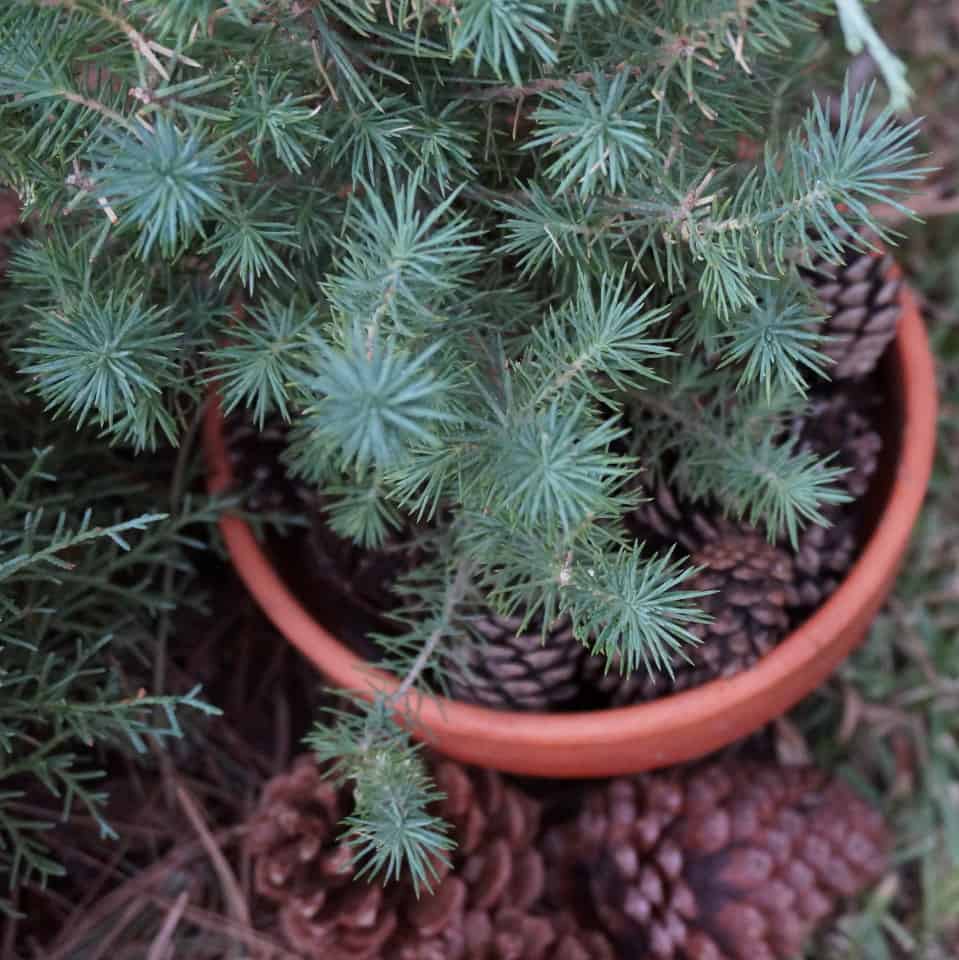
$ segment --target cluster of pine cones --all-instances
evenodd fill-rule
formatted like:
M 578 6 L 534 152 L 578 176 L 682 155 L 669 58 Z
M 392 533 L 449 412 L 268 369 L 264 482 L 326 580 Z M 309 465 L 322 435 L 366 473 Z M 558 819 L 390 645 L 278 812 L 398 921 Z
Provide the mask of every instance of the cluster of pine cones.
M 685 503 L 670 489 L 655 489 L 631 518 L 632 534 L 654 548 L 679 547 L 701 571 L 688 587 L 713 592 L 700 601 L 712 622 L 691 628 L 700 643 L 674 656 L 671 675 L 637 670 L 624 675 L 602 657 L 590 656 L 564 620 L 524 633 L 518 632 L 519 620 L 481 611 L 463 626 L 474 642 L 462 644 L 444 665 L 444 674 L 453 697 L 493 708 L 517 710 L 546 710 L 629 705 L 693 687 L 750 668 L 827 598 L 851 566 L 861 537 L 859 500 L 866 492 L 877 466 L 881 441 L 875 427 L 879 397 L 870 375 L 897 330 L 900 282 L 889 257 L 849 250 L 842 268 L 820 261 L 804 269 L 826 315 L 824 352 L 833 360 L 828 389 L 813 397 L 810 413 L 791 427 L 800 449 L 835 456 L 834 463 L 847 469 L 842 481 L 857 503 L 825 510 L 830 526 L 807 525 L 795 550 L 787 543 L 769 544 L 765 531 L 728 521 L 715 511 Z M 316 575 L 339 586 L 373 615 L 389 606 L 390 562 L 335 540 L 321 520 L 313 523 L 308 543 Z M 316 502 L 313 494 L 292 483 L 277 466 L 286 433 L 281 424 L 262 434 L 240 424 L 229 441 L 238 473 L 253 443 L 258 464 L 244 478 L 254 483 L 250 509 Z M 264 444 L 275 446 L 275 455 L 263 456 Z
M 849 249 L 843 267 L 819 260 L 802 271 L 816 293 L 825 316 L 823 352 L 832 359 L 828 389 L 815 396 L 805 417 L 791 426 L 800 449 L 835 457 L 833 463 L 848 470 L 841 481 L 856 503 L 825 509 L 829 526 L 810 524 L 803 530 L 796 550 L 787 543 L 770 544 L 764 530 L 731 522 L 710 511 L 684 502 L 672 491 L 660 486 L 631 518 L 633 535 L 655 548 L 679 547 L 701 571 L 688 588 L 713 592 L 700 601 L 712 622 L 690 628 L 700 643 L 673 657 L 672 677 L 663 672 L 653 675 L 641 669 L 624 675 L 602 657 L 588 655 L 565 621 L 550 625 L 544 641 L 541 630 L 517 635 L 515 621 L 490 615 L 472 625 L 487 643 L 466 647 L 460 664 L 450 664 L 450 689 L 455 697 L 492 707 L 519 710 L 543 710 L 566 706 L 625 706 L 691 688 L 748 669 L 827 599 L 852 565 L 861 537 L 862 512 L 858 500 L 866 494 L 878 463 L 881 441 L 875 426 L 880 398 L 870 377 L 895 333 L 900 312 L 898 277 L 891 258 Z
M 349 788 L 336 788 L 306 755 L 267 784 L 246 835 L 263 929 L 274 930 L 302 960 L 745 960 L 792 960 L 813 931 L 840 903 L 876 881 L 885 870 L 887 839 L 882 818 L 844 785 L 811 768 L 767 766 L 745 759 L 721 760 L 587 786 L 576 815 L 543 827 L 540 803 L 494 772 L 464 767 L 442 758 L 430 758 L 433 775 L 444 796 L 435 810 L 451 824 L 457 846 L 431 892 L 416 896 L 408 879 L 387 885 L 354 879 L 351 852 L 340 831 L 351 801 Z

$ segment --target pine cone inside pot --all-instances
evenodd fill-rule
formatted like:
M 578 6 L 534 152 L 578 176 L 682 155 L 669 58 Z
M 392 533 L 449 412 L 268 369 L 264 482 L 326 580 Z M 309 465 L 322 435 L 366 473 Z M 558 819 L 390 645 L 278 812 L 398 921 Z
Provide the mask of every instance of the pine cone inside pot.
M 874 390 L 862 391 L 833 390 L 828 395 L 813 398 L 806 413 L 799 424 L 798 447 L 801 451 L 811 451 L 820 456 L 834 456 L 833 464 L 848 471 L 838 481 L 854 499 L 866 494 L 877 469 L 882 440 L 876 427 L 879 396 Z
M 860 521 L 857 514 L 836 508 L 823 511 L 831 525 L 808 524 L 800 534 L 794 558 L 796 596 L 798 601 L 791 612 L 794 623 L 800 622 L 826 601 L 849 571 L 858 550 Z
M 882 819 L 845 786 L 809 768 L 761 767 L 751 762 L 713 764 L 617 780 L 593 790 L 576 822 L 551 830 L 543 843 L 553 900 L 572 904 L 585 883 L 590 895 L 588 906 L 617 943 L 622 955 L 660 960 L 792 960 L 810 933 L 837 905 L 839 898 L 853 896 L 882 875 L 887 839 Z
M 304 485 L 290 477 L 280 457 L 288 442 L 289 426 L 277 412 L 267 416 L 262 427 L 258 427 L 248 412 L 234 412 L 224 421 L 224 440 L 236 487 L 245 490 L 244 508 L 253 513 L 273 511 L 301 512 L 314 501 L 315 494 Z
M 568 618 L 562 618 L 544 633 L 534 625 L 521 632 L 522 620 L 518 617 L 504 617 L 489 611 L 473 617 L 462 628 L 470 634 L 447 655 L 444 665 L 450 692 L 457 699 L 499 709 L 520 710 L 543 710 L 567 704 L 580 693 L 580 670 L 585 654 L 585 647 L 575 638 Z
M 811 285 L 827 318 L 819 331 L 828 338 L 819 349 L 834 361 L 828 372 L 832 379 L 860 378 L 872 372 L 885 349 L 895 336 L 901 309 L 898 298 L 901 281 L 894 271 L 894 260 L 889 256 L 855 249 L 852 245 L 845 247 L 845 262 L 839 266 L 817 257 L 808 267 L 800 267 L 800 273 Z
M 311 757 L 301 757 L 290 772 L 273 779 L 265 790 L 248 834 L 248 849 L 253 857 L 256 892 L 278 907 L 277 923 L 286 942 L 307 960 L 545 960 L 559 956 L 571 960 L 613 960 L 613 951 L 604 935 L 583 931 L 569 918 L 542 915 L 537 906 L 545 883 L 542 857 L 532 845 L 538 831 L 539 804 L 507 784 L 496 772 L 464 768 L 450 761 L 434 760 L 431 773 L 444 797 L 434 811 L 452 825 L 457 847 L 452 856 L 452 869 L 442 868 L 433 893 L 416 896 L 409 879 L 386 885 L 355 880 L 349 850 L 340 837 L 339 821 L 349 810 L 350 792 L 326 782 Z
M 877 470 L 882 440 L 875 426 L 879 399 L 873 390 L 833 391 L 825 396 L 813 398 L 808 412 L 798 426 L 798 448 L 822 456 L 835 456 L 833 463 L 847 471 L 838 481 L 856 502 L 827 507 L 823 511 L 829 525 L 808 523 L 801 532 L 794 557 L 798 603 L 793 612 L 793 622 L 799 622 L 828 599 L 852 566 L 859 545 L 864 515 L 860 501 L 867 493 Z
M 304 516 L 309 526 L 292 528 L 294 535 L 275 547 L 275 560 L 283 566 L 285 575 L 309 605 L 313 602 L 316 583 L 321 582 L 345 601 L 354 620 L 366 616 L 371 629 L 386 629 L 384 617 L 395 601 L 390 589 L 399 569 L 415 560 L 402 554 L 406 548 L 405 533 L 397 533 L 385 550 L 365 549 L 332 531 L 327 513 L 328 500 L 318 491 L 292 476 L 281 458 L 289 443 L 290 427 L 277 413 L 268 416 L 262 428 L 257 427 L 248 413 L 235 413 L 228 418 L 224 427 L 226 446 L 237 487 L 246 492 L 244 507 L 252 513 L 279 511 Z M 360 636 L 352 640 L 371 658 L 377 655 L 376 650 Z M 328 609 L 324 613 L 339 613 Z
M 586 677 L 617 705 L 642 701 L 692 688 L 720 677 L 730 676 L 752 666 L 788 632 L 790 625 L 789 609 L 797 604 L 794 561 L 785 549 L 769 543 L 762 531 L 721 519 L 713 521 L 698 513 L 693 525 L 688 525 L 683 538 L 691 545 L 697 535 L 700 543 L 690 552 L 689 563 L 703 569 L 687 582 L 690 590 L 714 591 L 697 602 L 713 619 L 707 624 L 691 624 L 689 629 L 700 641 L 696 646 L 688 645 L 673 658 L 673 677 L 664 671 L 652 675 L 640 668 L 627 675 L 618 672 L 615 662 L 609 670 L 603 657 L 589 656 L 585 666 Z
M 631 532 L 651 550 L 658 552 L 678 546 L 687 553 L 695 552 L 705 542 L 716 538 L 716 526 L 705 511 L 697 505 L 681 501 L 666 484 L 659 483 L 643 502 L 639 504 L 627 518 Z

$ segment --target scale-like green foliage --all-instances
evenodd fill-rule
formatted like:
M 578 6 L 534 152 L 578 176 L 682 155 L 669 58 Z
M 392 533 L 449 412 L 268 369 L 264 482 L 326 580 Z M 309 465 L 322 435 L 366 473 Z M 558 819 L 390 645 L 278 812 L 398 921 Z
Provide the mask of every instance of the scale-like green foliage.
M 34 224 L 12 259 L 13 291 L 0 300 L 0 317 L 11 358 L 52 412 L 142 448 L 180 436 L 207 384 L 217 385 L 227 410 L 248 407 L 259 424 L 274 410 L 293 424 L 287 463 L 328 498 L 333 527 L 366 547 L 413 523 L 429 562 L 407 583 L 387 664 L 405 675 L 405 690 L 424 689 L 442 645 L 455 643 L 458 608 L 482 603 L 542 624 L 566 613 L 583 643 L 632 669 L 663 670 L 701 616 L 682 561 L 650 555 L 628 538 L 621 520 L 638 498 L 634 476 L 668 474 L 686 496 L 715 500 L 728 512 L 791 538 L 839 498 L 837 469 L 784 443 L 783 422 L 827 368 L 796 265 L 812 255 L 837 260 L 839 234 L 881 230 L 870 205 L 893 202 L 917 175 L 913 126 L 876 107 L 876 91 L 844 92 L 835 104 L 811 97 L 804 85 L 817 56 L 816 26 L 826 0 L 690 0 L 676 4 L 649 0 L 314 0 L 11 0 L 0 13 L 0 178 L 18 188 Z M 351 823 L 369 869 L 394 874 L 406 863 L 425 884 L 424 863 L 443 843 L 427 813 L 430 786 L 392 723 L 391 698 L 381 697 L 359 727 L 343 720 L 314 741 L 356 784 L 357 808 Z
M 21 882 L 43 883 L 63 870 L 43 840 L 54 820 L 32 813 L 38 800 L 52 800 L 64 820 L 79 808 L 95 819 L 104 838 L 117 837 L 103 813 L 107 795 L 96 787 L 101 777 L 98 753 L 108 747 L 146 752 L 149 744 L 181 735 L 179 713 L 185 709 L 215 712 L 198 697 L 198 688 L 179 696 L 151 695 L 131 684 L 142 671 L 138 657 L 155 646 L 154 625 L 169 616 L 174 606 L 173 583 L 183 583 L 190 570 L 182 555 L 188 526 L 212 519 L 214 507 L 184 502 L 175 515 L 145 513 L 127 520 L 117 519 L 120 510 L 151 499 L 147 490 L 124 479 L 120 466 L 88 440 L 58 437 L 56 448 L 32 449 L 30 444 L 48 432 L 29 407 L 4 404 L 0 441 L 0 659 L 0 876 L 4 882 L 0 910 L 10 910 L 8 896 Z

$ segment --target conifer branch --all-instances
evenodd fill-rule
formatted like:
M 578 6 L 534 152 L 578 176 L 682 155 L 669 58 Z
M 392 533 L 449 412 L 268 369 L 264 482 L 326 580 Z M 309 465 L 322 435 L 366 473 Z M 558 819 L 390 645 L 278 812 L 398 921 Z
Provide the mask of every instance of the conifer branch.
M 211 523 L 217 506 L 183 496 L 164 520 L 107 444 L 145 448 L 190 437 L 205 389 L 215 383 L 227 411 L 291 422 L 283 463 L 322 497 L 332 529 L 361 546 L 390 550 L 397 530 L 429 559 L 399 579 L 395 635 L 377 640 L 398 687 L 317 727 L 310 740 L 332 775 L 356 785 L 351 834 L 364 870 L 428 885 L 450 839 L 431 813 L 435 793 L 422 760 L 394 713 L 413 691 L 443 687 L 445 648 L 458 642 L 456 615 L 474 603 L 544 630 L 562 616 L 585 646 L 629 669 L 669 670 L 703 616 L 687 563 L 651 553 L 625 535 L 640 469 L 785 539 L 840 500 L 834 463 L 796 449 L 784 419 L 828 369 L 816 330 L 820 321 L 795 281 L 803 260 L 840 261 L 846 237 L 886 236 L 875 210 L 907 212 L 901 198 L 916 177 L 915 126 L 874 110 L 871 89 L 803 111 L 821 0 L 702 0 L 681 4 L 608 0 L 391 0 L 387 2 L 212 0 L 10 0 L 0 11 L 0 178 L 21 192 L 30 237 L 17 239 L 0 305 L 0 337 L 20 369 L 0 379 L 0 544 L 0 638 L 28 693 L 0 704 L 0 731 L 26 765 L 95 809 L 101 805 L 71 747 L 77 735 L 111 743 L 175 730 L 164 705 L 140 714 L 111 670 L 89 674 L 111 629 L 133 648 L 159 616 L 161 645 L 189 563 L 190 522 Z M 18 825 L 0 803 L 0 836 L 44 872 L 41 827 Z M 50 748 L 26 744 L 16 710 L 25 703 L 67 705 L 47 712 Z M 44 478 L 62 447 L 104 479 L 102 491 L 63 469 L 57 484 Z M 58 657 L 52 674 L 39 657 L 38 624 Z M 29 448 L 51 444 L 50 459 L 34 459 Z M 741 149 L 744 137 L 758 144 L 752 160 Z M 30 439 L 17 432 L 29 409 Z M 243 289 L 243 316 L 230 309 Z
M 453 582 L 446 592 L 436 625 L 432 629 L 414 661 L 395 692 L 390 696 L 389 701 L 393 704 L 400 703 L 417 681 L 430 662 L 439 644 L 452 627 L 455 613 L 465 594 L 470 581 L 472 562 L 464 559 L 458 566 Z
M 126 117 L 97 100 L 68 89 L 54 88 L 51 92 L 53 96 L 59 97 L 69 102 L 73 103 L 100 114 L 135 135 L 139 132 L 138 127 Z M 153 129 L 145 121 L 140 121 L 147 130 Z
M 623 63 L 618 65 L 612 70 L 600 74 L 595 71 L 581 71 L 565 77 L 544 77 L 518 85 L 483 87 L 475 87 L 468 89 L 461 94 L 462 99 L 481 102 L 498 100 L 509 101 L 521 101 L 550 92 L 558 92 L 571 85 L 588 86 L 596 82 L 597 77 L 602 76 L 611 80 L 622 73 L 640 79 L 647 71 L 642 68 Z
M 143 57 L 154 70 L 166 81 L 170 81 L 170 74 L 157 57 L 157 52 L 169 56 L 174 56 L 174 51 L 146 38 L 126 19 L 114 10 L 99 2 L 85 2 L 85 0 L 41 0 L 41 6 L 56 7 L 71 11 L 91 13 L 117 29 L 126 37 L 136 54 Z M 177 53 L 177 59 L 192 66 L 200 66 L 197 62 Z

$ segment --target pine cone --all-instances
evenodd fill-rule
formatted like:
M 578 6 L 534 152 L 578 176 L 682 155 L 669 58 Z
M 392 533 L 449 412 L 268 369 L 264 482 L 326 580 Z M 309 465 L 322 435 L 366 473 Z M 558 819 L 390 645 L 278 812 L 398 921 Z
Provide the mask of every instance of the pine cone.
M 800 450 L 813 452 L 821 456 L 835 455 L 834 464 L 848 471 L 839 481 L 854 498 L 862 497 L 868 490 L 877 469 L 882 440 L 874 425 L 878 422 L 879 397 L 873 392 L 863 393 L 840 390 L 812 400 L 808 411 L 798 425 L 798 445 Z
M 247 491 L 244 508 L 252 513 L 273 511 L 300 512 L 313 502 L 315 495 L 304 485 L 290 477 L 280 457 L 287 445 L 290 427 L 279 414 L 268 415 L 262 427 L 257 427 L 248 411 L 232 413 L 226 420 L 224 427 L 225 443 L 236 486 Z
M 543 845 L 552 898 L 560 904 L 575 903 L 588 888 L 588 907 L 617 942 L 622 955 L 661 960 L 790 960 L 800 951 L 803 941 L 835 907 L 839 898 L 855 895 L 880 876 L 885 867 L 886 833 L 881 817 L 840 782 L 829 783 L 816 769 L 763 767 L 752 763 L 716 763 L 617 780 L 593 790 L 576 822 L 549 831 Z
M 699 513 L 694 522 L 701 543 L 690 554 L 690 564 L 704 568 L 687 582 L 689 589 L 716 591 L 700 599 L 699 606 L 713 618 L 710 623 L 690 625 L 689 630 L 701 641 L 697 646 L 687 646 L 673 658 L 673 678 L 664 672 L 651 674 L 641 668 L 624 675 L 613 666 L 608 671 L 603 657 L 589 656 L 584 667 L 587 678 L 617 705 L 641 701 L 696 687 L 717 678 L 731 676 L 752 666 L 788 632 L 790 625 L 789 609 L 798 603 L 793 560 L 785 550 L 770 543 L 760 531 L 721 519 L 711 522 Z M 684 540 L 692 544 L 693 525 L 687 525 Z
M 874 426 L 878 418 L 873 412 L 878 408 L 879 397 L 872 393 L 840 391 L 813 400 L 809 412 L 798 425 L 798 445 L 800 450 L 813 452 L 822 456 L 835 455 L 834 464 L 849 471 L 838 481 L 857 502 L 866 495 L 877 470 L 882 441 Z M 794 622 L 799 622 L 828 598 L 843 579 L 854 561 L 859 544 L 863 515 L 860 503 L 856 502 L 840 506 L 826 507 L 823 511 L 830 526 L 808 523 L 800 534 L 794 558 L 798 604 L 793 613 Z
M 791 612 L 794 623 L 800 622 L 823 603 L 835 590 L 846 575 L 854 560 L 859 546 L 859 516 L 847 510 L 834 508 L 823 512 L 831 525 L 808 524 L 800 534 L 794 560 L 797 603 Z
M 568 912 L 549 914 L 535 914 L 521 908 L 504 906 L 494 912 L 480 909 L 467 909 L 468 895 L 464 884 L 456 876 L 449 876 L 429 904 L 415 904 L 405 913 L 409 927 L 383 952 L 383 960 L 615 960 L 616 955 L 608 937 L 596 931 L 584 931 Z
M 889 342 L 894 338 L 901 310 L 898 297 L 901 280 L 892 274 L 893 261 L 890 256 L 856 250 L 852 245 L 845 247 L 845 264 L 838 266 L 817 258 L 809 267 L 800 267 L 800 272 L 812 286 L 827 317 L 820 331 L 829 338 L 821 347 L 822 352 L 834 361 L 829 370 L 831 379 L 859 378 L 872 371 Z
M 517 710 L 543 710 L 568 703 L 580 693 L 580 671 L 586 649 L 574 636 L 569 620 L 564 618 L 551 626 L 544 637 L 540 629 L 534 627 L 518 634 L 522 621 L 519 617 L 503 617 L 490 612 L 471 618 L 465 627 L 473 636 L 448 654 L 444 665 L 451 694 L 461 700 L 495 708 Z
M 649 498 L 643 501 L 627 519 L 631 532 L 648 546 L 650 550 L 659 552 L 679 545 L 687 554 L 696 551 L 707 541 L 716 538 L 715 524 L 703 509 L 696 505 L 680 502 L 669 487 L 660 482 Z
M 339 838 L 339 822 L 349 806 L 349 790 L 333 788 L 310 757 L 300 757 L 290 772 L 273 779 L 265 790 L 248 836 L 257 893 L 279 906 L 278 925 L 289 945 L 307 960 L 542 960 L 562 956 L 569 960 L 613 960 L 613 952 L 603 934 L 581 931 L 571 918 L 537 916 L 544 880 L 542 858 L 532 845 L 538 831 L 539 806 L 492 771 L 468 769 L 446 760 L 432 760 L 432 775 L 444 797 L 434 811 L 452 825 L 457 846 L 452 856 L 452 870 L 438 863 L 439 878 L 434 893 L 416 896 L 408 878 L 387 886 L 355 880 L 349 850 Z
M 273 778 L 264 788 L 259 807 L 252 821 L 246 843 L 254 865 L 254 887 L 257 894 L 279 906 L 278 922 L 285 940 L 305 957 L 329 960 L 370 960 L 379 956 L 380 949 L 396 929 L 397 919 L 388 894 L 379 884 L 353 883 L 352 851 L 340 837 L 340 822 L 348 811 L 347 793 L 323 778 L 322 773 L 310 756 L 298 757 L 291 771 Z

